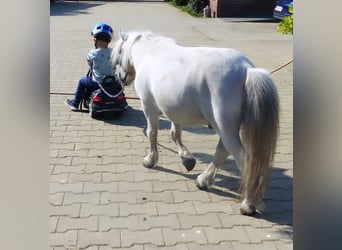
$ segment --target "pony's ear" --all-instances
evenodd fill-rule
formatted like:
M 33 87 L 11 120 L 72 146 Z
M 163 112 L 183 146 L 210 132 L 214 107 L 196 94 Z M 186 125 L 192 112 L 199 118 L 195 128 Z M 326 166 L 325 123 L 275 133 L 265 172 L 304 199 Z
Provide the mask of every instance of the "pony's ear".
M 128 36 L 125 32 L 120 29 L 119 33 L 120 37 L 123 41 L 126 41 L 128 37 Z

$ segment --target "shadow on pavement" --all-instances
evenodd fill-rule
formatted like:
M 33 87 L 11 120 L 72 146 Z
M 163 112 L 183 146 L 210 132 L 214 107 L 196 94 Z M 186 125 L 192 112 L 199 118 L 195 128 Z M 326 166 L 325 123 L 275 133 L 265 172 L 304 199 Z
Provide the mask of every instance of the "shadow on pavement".
M 253 217 L 263 219 L 279 225 L 285 225 L 292 227 L 293 225 L 293 178 L 284 173 L 288 170 L 276 167 L 272 169 L 268 187 L 263 200 L 264 210 L 260 213 L 255 214 Z M 236 201 L 241 199 L 239 188 L 241 178 L 240 177 L 240 172 L 234 160 L 229 158 L 228 158 L 217 173 L 216 175 L 214 184 L 212 188 L 204 191 L 226 198 L 230 198 L 236 200 Z M 184 173 L 173 170 L 159 165 L 153 169 L 172 174 L 179 175 L 191 180 L 197 179 L 198 173 L 194 174 L 189 172 Z M 212 160 L 213 156 L 209 154 L 199 153 L 193 153 L 196 159 L 202 162 L 209 164 Z M 292 228 L 288 228 L 286 231 L 280 233 L 292 237 Z
M 263 200 L 265 209 L 262 213 L 257 215 L 257 218 L 261 218 L 278 224 L 283 225 L 293 226 L 293 178 L 289 176 L 285 173 L 288 169 L 280 168 L 273 168 L 271 174 L 268 187 Z
M 254 217 L 263 219 L 281 225 L 287 225 L 292 227 L 293 223 L 293 178 L 286 174 L 287 169 L 281 168 L 275 166 L 271 171 L 268 187 L 263 200 L 264 204 L 264 211 L 255 215 Z M 222 197 L 238 200 L 240 199 L 239 191 L 240 179 L 240 172 L 235 162 L 232 158 L 228 158 L 224 163 L 216 175 L 215 182 L 212 189 L 206 191 Z M 130 107 L 122 116 L 116 117 L 111 116 L 110 113 L 104 115 L 101 120 L 109 124 L 125 126 L 132 126 L 142 128 L 145 135 L 146 135 L 146 121 L 142 111 Z M 198 173 L 184 172 L 176 171 L 171 169 L 167 166 L 158 165 L 153 169 L 171 174 L 179 175 L 191 180 L 196 180 Z M 213 160 L 213 153 L 192 152 L 197 161 L 208 164 Z M 212 130 L 204 126 L 199 128 L 183 129 L 192 133 L 204 134 L 209 133 L 214 133 Z M 170 129 L 170 121 L 162 118 L 159 125 L 161 129 Z M 162 144 L 158 143 L 159 147 L 163 148 L 177 154 L 176 150 L 173 147 L 172 149 Z M 292 232 L 283 232 L 284 234 L 288 235 Z
M 50 16 L 68 16 L 84 14 L 89 14 L 89 11 L 86 11 L 90 8 L 98 6 L 104 4 L 99 3 L 81 2 L 74 2 L 54 3 L 50 2 Z
M 147 125 L 146 120 L 144 115 L 142 111 L 133 108 L 129 106 L 127 110 L 120 116 L 113 115 L 112 113 L 104 113 L 99 115 L 97 119 L 105 122 L 109 124 L 125 126 L 131 126 L 141 128 L 143 128 L 146 136 L 145 132 Z M 183 131 L 186 131 L 191 133 L 200 134 L 215 134 L 214 130 L 210 129 L 206 126 L 201 126 L 197 127 L 183 127 Z M 162 116 L 159 120 L 159 130 L 170 129 L 171 127 L 171 122 Z

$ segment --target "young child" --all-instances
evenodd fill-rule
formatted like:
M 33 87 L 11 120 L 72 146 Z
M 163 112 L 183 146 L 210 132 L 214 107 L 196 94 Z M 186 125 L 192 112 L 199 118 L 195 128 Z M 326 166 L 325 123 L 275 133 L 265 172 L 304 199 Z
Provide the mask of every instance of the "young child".
M 75 111 L 79 110 L 79 105 L 83 97 L 86 90 L 94 90 L 99 89 L 99 83 L 101 83 L 104 77 L 110 75 L 115 75 L 115 70 L 113 65 L 110 60 L 112 49 L 108 47 L 108 46 L 112 39 L 113 35 L 113 31 L 112 27 L 107 24 L 103 23 L 97 23 L 91 32 L 91 34 L 93 37 L 95 48 L 88 53 L 87 57 L 87 61 L 91 69 L 91 76 L 87 76 L 80 79 L 73 99 L 66 99 L 65 104 L 69 106 L 71 110 Z

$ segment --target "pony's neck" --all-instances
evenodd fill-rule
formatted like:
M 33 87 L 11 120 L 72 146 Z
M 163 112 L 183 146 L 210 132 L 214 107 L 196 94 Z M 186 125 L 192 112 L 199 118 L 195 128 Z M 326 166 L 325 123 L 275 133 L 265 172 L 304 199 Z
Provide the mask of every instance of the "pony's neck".
M 134 63 L 135 64 L 142 60 L 147 56 L 153 56 L 156 52 L 156 46 L 157 42 L 146 38 L 145 37 L 141 37 L 138 42 L 134 43 L 132 49 L 132 56 Z

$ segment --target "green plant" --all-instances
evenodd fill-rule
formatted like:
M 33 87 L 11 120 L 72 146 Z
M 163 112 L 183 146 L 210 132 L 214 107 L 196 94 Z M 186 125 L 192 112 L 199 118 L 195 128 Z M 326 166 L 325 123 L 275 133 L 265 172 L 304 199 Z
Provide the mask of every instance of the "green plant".
M 189 4 L 182 6 L 180 6 L 176 4 L 176 0 L 172 0 L 171 2 L 170 0 L 170 4 L 175 7 L 189 14 L 194 17 L 200 17 L 204 15 L 202 13 L 198 13 L 193 10 L 189 5 Z
M 206 5 L 207 6 L 209 1 L 207 0 L 189 0 L 189 4 L 190 8 L 194 10 L 194 11 L 198 13 L 202 13 L 202 12 Z
M 179 6 L 184 6 L 188 5 L 189 0 L 173 0 L 176 5 Z
M 289 12 L 292 13 L 292 15 L 290 16 L 288 16 L 282 19 L 278 25 L 277 30 L 279 32 L 283 34 L 293 34 L 293 5 L 292 4 L 289 8 Z

